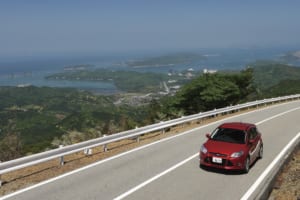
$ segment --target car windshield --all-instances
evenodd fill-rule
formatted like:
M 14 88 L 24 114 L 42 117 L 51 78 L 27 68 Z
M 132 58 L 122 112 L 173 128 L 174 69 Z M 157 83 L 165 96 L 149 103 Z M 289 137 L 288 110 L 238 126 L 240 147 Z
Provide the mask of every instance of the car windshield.
M 241 130 L 225 128 L 217 128 L 212 134 L 211 138 L 212 140 L 228 142 L 233 143 L 244 144 L 245 142 L 245 132 Z

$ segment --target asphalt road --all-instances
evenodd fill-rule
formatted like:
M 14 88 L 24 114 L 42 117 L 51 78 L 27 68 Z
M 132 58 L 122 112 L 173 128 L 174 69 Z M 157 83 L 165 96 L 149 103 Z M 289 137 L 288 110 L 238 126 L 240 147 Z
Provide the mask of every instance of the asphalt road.
M 274 106 L 229 118 L 186 132 L 172 138 L 169 138 L 134 150 L 121 156 L 117 156 L 112 159 L 106 161 L 102 161 L 93 165 L 48 182 L 39 185 L 13 195 L 9 197 L 0 197 L 0 199 L 15 199 L 30 200 L 34 199 L 53 200 L 70 199 L 74 200 L 95 199 L 144 199 L 198 199 L 240 199 L 247 191 L 273 160 L 285 146 L 300 130 L 300 101 L 299 101 Z M 211 132 L 216 126 L 226 121 L 235 121 L 248 122 L 257 124 L 258 128 L 263 135 L 264 145 L 264 158 L 258 161 L 253 165 L 248 174 L 230 173 L 224 173 L 220 171 L 212 171 L 199 168 L 198 152 L 202 143 L 206 140 L 205 134 Z

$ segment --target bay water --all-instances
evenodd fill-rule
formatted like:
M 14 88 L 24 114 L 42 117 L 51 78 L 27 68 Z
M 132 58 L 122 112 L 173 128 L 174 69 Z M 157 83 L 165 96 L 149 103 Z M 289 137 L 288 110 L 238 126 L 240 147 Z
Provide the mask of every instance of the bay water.
M 221 70 L 240 70 L 245 68 L 258 60 L 265 60 L 280 61 L 280 57 L 289 51 L 296 49 L 294 48 L 268 48 L 266 49 L 262 48 L 240 49 L 201 49 L 197 51 L 200 54 L 205 56 L 207 58 L 188 63 L 171 65 L 169 66 L 153 66 L 136 68 L 127 66 L 126 63 L 131 60 L 141 60 L 145 58 L 159 56 L 161 55 L 155 53 L 135 56 L 133 55 L 135 54 L 114 56 L 114 55 L 107 56 L 74 58 L 63 59 L 61 58 L 56 60 L 55 58 L 47 59 L 34 59 L 23 61 L 2 61 L 0 58 L 0 86 L 15 86 L 24 87 L 30 85 L 41 87 L 68 87 L 91 91 L 100 94 L 112 94 L 120 92 L 115 86 L 113 82 L 89 81 L 48 80 L 45 77 L 52 74 L 64 72 L 65 67 L 68 66 L 84 64 L 91 64 L 95 66 L 94 69 L 101 68 L 116 70 L 127 70 L 144 72 L 167 73 L 171 71 L 175 71 L 180 72 L 191 68 L 196 71 L 200 71 L 204 69 Z M 296 65 L 300 65 L 300 62 L 289 63 L 289 64 Z

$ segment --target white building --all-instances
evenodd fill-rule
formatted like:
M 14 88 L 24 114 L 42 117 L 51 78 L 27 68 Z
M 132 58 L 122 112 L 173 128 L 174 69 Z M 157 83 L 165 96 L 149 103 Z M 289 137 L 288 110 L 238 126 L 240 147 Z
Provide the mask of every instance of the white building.
M 206 74 L 213 74 L 217 72 L 217 70 L 213 70 L 203 69 L 203 73 Z

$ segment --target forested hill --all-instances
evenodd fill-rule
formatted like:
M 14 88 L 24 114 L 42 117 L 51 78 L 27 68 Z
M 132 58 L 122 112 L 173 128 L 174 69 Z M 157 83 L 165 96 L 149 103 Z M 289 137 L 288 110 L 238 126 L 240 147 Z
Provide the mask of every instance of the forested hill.
M 40 152 L 48 148 L 56 147 L 60 144 L 70 144 L 101 136 L 104 134 L 110 134 L 133 128 L 138 124 L 143 124 L 142 119 L 144 119 L 145 112 L 139 111 L 139 109 L 133 108 L 126 106 L 115 106 L 113 103 L 113 97 L 105 96 L 96 96 L 86 92 L 80 92 L 74 89 L 51 88 L 47 87 L 37 88 L 39 87 L 0 87 L 0 160 L 2 161 L 25 155 L 28 153 L 35 153 Z
M 300 79 L 296 80 L 283 80 L 281 81 L 277 84 L 267 89 L 267 91 L 264 91 L 265 95 L 264 96 L 265 98 L 283 96 L 293 94 L 300 94 Z
M 284 64 L 272 62 L 270 62 L 264 61 L 266 62 L 261 61 L 250 65 L 254 70 L 254 74 L 253 75 L 256 86 L 262 90 L 264 90 L 270 87 L 274 86 L 279 83 L 283 80 L 299 80 L 300 78 L 300 67 L 291 66 Z

